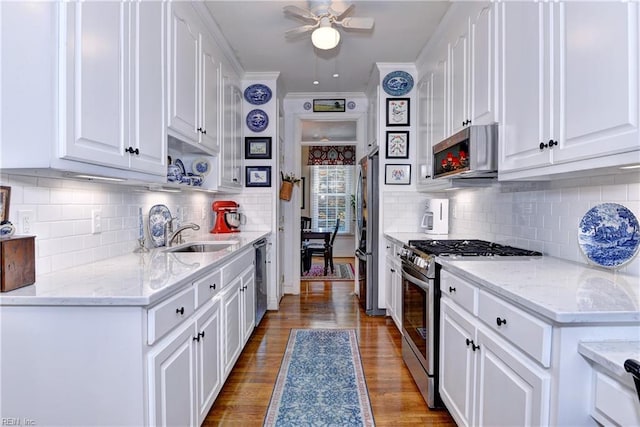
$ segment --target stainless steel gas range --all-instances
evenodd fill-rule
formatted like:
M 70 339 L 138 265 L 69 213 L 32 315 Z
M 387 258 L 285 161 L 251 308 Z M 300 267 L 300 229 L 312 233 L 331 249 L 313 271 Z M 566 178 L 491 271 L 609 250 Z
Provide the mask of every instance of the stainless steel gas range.
M 436 262 L 436 257 L 467 257 L 542 256 L 540 252 L 532 251 L 480 240 L 410 240 L 401 253 L 402 267 L 402 294 L 403 314 L 402 323 L 403 335 L 402 350 L 403 358 L 430 409 L 444 407 L 438 392 L 438 373 L 440 298 L 439 273 L 441 268 Z

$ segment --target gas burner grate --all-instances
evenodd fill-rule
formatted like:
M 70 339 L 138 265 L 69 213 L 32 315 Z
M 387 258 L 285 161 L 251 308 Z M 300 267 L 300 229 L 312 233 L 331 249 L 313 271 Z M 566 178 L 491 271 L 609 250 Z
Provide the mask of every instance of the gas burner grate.
M 486 241 L 470 239 L 468 240 L 412 240 L 408 242 L 410 246 L 424 253 L 440 256 L 450 256 L 454 255 L 459 256 L 542 256 L 540 252 L 528 250 Z

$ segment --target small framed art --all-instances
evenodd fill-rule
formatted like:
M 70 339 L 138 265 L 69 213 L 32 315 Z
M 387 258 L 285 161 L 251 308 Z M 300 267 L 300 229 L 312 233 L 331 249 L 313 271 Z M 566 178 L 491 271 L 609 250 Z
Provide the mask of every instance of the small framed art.
M 385 167 L 385 184 L 390 185 L 410 185 L 411 181 L 411 164 L 387 164 Z
M 11 187 L 7 186 L 0 186 L 0 222 L 7 221 L 9 218 L 10 197 L 11 191 Z
M 271 145 L 272 137 L 245 137 L 245 159 L 271 159 Z
M 271 187 L 271 166 L 246 166 L 246 176 L 245 187 Z
M 313 99 L 313 112 L 345 112 L 345 99 Z
M 386 131 L 386 158 L 392 158 L 407 159 L 409 156 L 409 131 Z
M 410 126 L 410 98 L 388 98 L 386 101 L 386 126 Z

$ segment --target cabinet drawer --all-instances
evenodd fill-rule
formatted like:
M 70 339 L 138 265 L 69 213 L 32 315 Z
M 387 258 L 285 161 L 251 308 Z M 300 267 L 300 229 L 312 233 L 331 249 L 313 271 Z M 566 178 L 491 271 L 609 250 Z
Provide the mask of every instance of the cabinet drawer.
M 230 283 L 236 278 L 247 268 L 253 264 L 255 257 L 253 247 L 251 249 L 237 255 L 229 264 L 224 266 L 222 270 L 223 279 L 225 283 Z
M 483 291 L 479 291 L 478 300 L 478 317 L 482 320 L 493 330 L 513 343 L 545 367 L 550 367 L 551 342 L 552 326 L 530 315 L 508 303 Z
M 195 291 L 193 287 L 189 288 L 171 297 L 148 310 L 148 344 L 151 345 L 158 339 L 180 324 L 185 319 L 189 317 L 195 310 Z
M 194 282 L 194 287 L 196 291 L 196 308 L 198 308 L 204 304 L 217 294 L 222 287 L 221 274 L 221 270 L 217 270 L 201 278 Z
M 609 376 L 598 371 L 594 371 L 594 395 L 592 405 L 592 416 L 600 423 L 604 425 L 635 426 L 640 425 L 640 411 L 637 406 L 638 404 L 638 397 L 635 391 L 624 386 L 619 382 Z
M 477 298 L 478 291 L 477 287 L 462 279 L 448 272 L 443 270 L 441 274 L 440 288 L 443 295 L 445 295 L 472 314 L 477 315 Z

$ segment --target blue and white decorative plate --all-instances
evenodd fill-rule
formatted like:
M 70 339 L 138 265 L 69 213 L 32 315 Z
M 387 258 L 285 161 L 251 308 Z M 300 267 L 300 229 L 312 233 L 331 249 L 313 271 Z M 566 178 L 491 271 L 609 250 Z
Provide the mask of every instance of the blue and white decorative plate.
M 265 85 L 261 84 L 254 84 L 247 87 L 244 92 L 244 97 L 250 104 L 257 105 L 261 105 L 267 103 L 272 97 L 272 93 L 269 87 Z
M 356 107 L 356 103 L 354 101 L 351 101 L 347 102 L 347 108 L 351 110 L 355 109 Z
M 164 246 L 165 244 L 164 231 L 166 222 L 171 221 L 171 214 L 167 206 L 159 204 L 151 207 L 149 213 L 149 219 L 148 223 L 149 233 L 152 243 L 156 247 Z
M 386 75 L 383 80 L 383 90 L 388 94 L 392 96 L 401 96 L 406 94 L 412 90 L 414 84 L 412 76 L 408 73 L 404 71 L 393 71 Z
M 210 172 L 211 168 L 210 162 L 205 158 L 201 157 L 194 160 L 192 165 L 192 169 L 193 173 L 202 176 L 206 176 Z
M 590 262 L 603 267 L 615 269 L 623 265 L 636 256 L 640 247 L 640 226 L 637 219 L 631 211 L 622 205 L 614 203 L 604 203 L 592 207 L 581 219 L 578 230 L 578 242 L 581 249 Z
M 311 102 L 308 102 L 308 101 L 303 104 L 303 108 L 306 110 L 311 110 L 312 106 Z
M 258 109 L 254 109 L 248 113 L 246 119 L 246 123 L 249 129 L 255 132 L 261 132 L 265 130 L 268 126 L 269 120 L 267 113 L 262 110 Z
M 15 227 L 11 222 L 7 221 L 4 221 L 0 226 L 0 238 L 8 238 L 14 235 L 15 233 Z
M 180 159 L 176 159 L 175 161 L 175 165 L 179 167 L 182 174 L 183 175 L 187 174 L 186 173 L 186 169 L 183 163 Z

